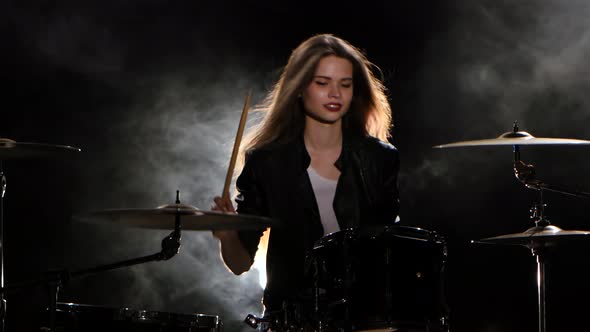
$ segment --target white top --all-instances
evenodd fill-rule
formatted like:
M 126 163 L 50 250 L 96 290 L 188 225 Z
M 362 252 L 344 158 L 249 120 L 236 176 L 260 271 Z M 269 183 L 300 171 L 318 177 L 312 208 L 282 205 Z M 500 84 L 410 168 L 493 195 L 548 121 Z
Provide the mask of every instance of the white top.
M 320 217 L 324 232 L 325 235 L 341 230 L 338 224 L 333 207 L 333 203 L 337 184 L 337 181 L 328 179 L 320 176 L 310 165 L 307 170 L 312 185 L 316 200 L 319 209 Z

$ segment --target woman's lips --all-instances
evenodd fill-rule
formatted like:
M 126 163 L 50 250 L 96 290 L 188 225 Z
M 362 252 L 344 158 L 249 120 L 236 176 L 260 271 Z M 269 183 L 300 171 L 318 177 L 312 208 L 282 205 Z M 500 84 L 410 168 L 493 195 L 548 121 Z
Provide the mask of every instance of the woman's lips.
M 324 108 L 328 110 L 328 111 L 335 112 L 339 112 L 342 107 L 342 105 L 338 103 L 327 103 L 329 104 L 324 104 Z

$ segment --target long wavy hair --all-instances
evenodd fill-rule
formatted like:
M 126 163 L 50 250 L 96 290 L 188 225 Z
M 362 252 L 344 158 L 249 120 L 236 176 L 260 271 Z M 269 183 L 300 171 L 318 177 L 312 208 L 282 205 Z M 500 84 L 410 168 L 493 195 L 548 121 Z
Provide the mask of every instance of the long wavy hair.
M 311 82 L 319 62 L 322 58 L 332 55 L 347 59 L 353 64 L 353 95 L 350 107 L 342 120 L 342 127 L 344 135 L 371 135 L 385 142 L 390 136 L 390 131 L 392 124 L 392 115 L 391 108 L 386 95 L 386 89 L 380 80 L 376 78 L 371 68 L 378 68 L 371 63 L 361 51 L 346 41 L 331 34 L 320 34 L 303 41 L 292 53 L 277 82 L 262 103 L 254 108 L 255 111 L 261 111 L 265 113 L 259 124 L 251 128 L 244 139 L 237 168 L 243 166 L 245 152 L 273 143 L 285 143 L 297 138 L 303 133 L 305 122 L 305 115 L 298 97 Z

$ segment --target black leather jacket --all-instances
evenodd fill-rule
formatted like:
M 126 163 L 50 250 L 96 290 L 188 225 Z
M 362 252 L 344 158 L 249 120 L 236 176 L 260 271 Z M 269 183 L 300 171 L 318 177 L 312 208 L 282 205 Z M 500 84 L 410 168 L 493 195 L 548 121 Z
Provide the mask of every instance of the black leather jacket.
M 280 145 L 272 145 L 252 151 L 247 156 L 245 165 L 237 181 L 238 196 L 236 200 L 238 213 L 265 216 L 275 219 L 279 224 L 272 227 L 268 246 L 266 266 L 267 272 L 267 284 L 264 295 L 265 310 L 279 310 L 283 302 L 299 294 L 304 286 L 304 275 L 306 256 L 323 233 L 319 212 L 307 171 L 310 160 L 302 138 L 296 141 Z M 395 147 L 371 137 L 344 137 L 342 151 L 335 165 L 341 172 L 337 185 L 333 206 L 340 228 L 344 229 L 367 225 L 382 225 L 396 222 L 399 206 L 399 198 L 397 186 L 397 178 L 399 167 L 398 151 Z M 252 257 L 254 257 L 262 231 L 240 231 L 240 239 Z

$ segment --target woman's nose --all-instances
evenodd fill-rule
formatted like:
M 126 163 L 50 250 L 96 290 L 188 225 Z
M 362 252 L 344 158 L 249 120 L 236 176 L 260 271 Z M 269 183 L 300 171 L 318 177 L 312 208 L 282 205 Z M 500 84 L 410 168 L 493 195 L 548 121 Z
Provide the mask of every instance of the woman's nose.
M 338 98 L 341 96 L 340 87 L 337 85 L 332 85 L 330 88 L 328 96 L 332 98 Z

